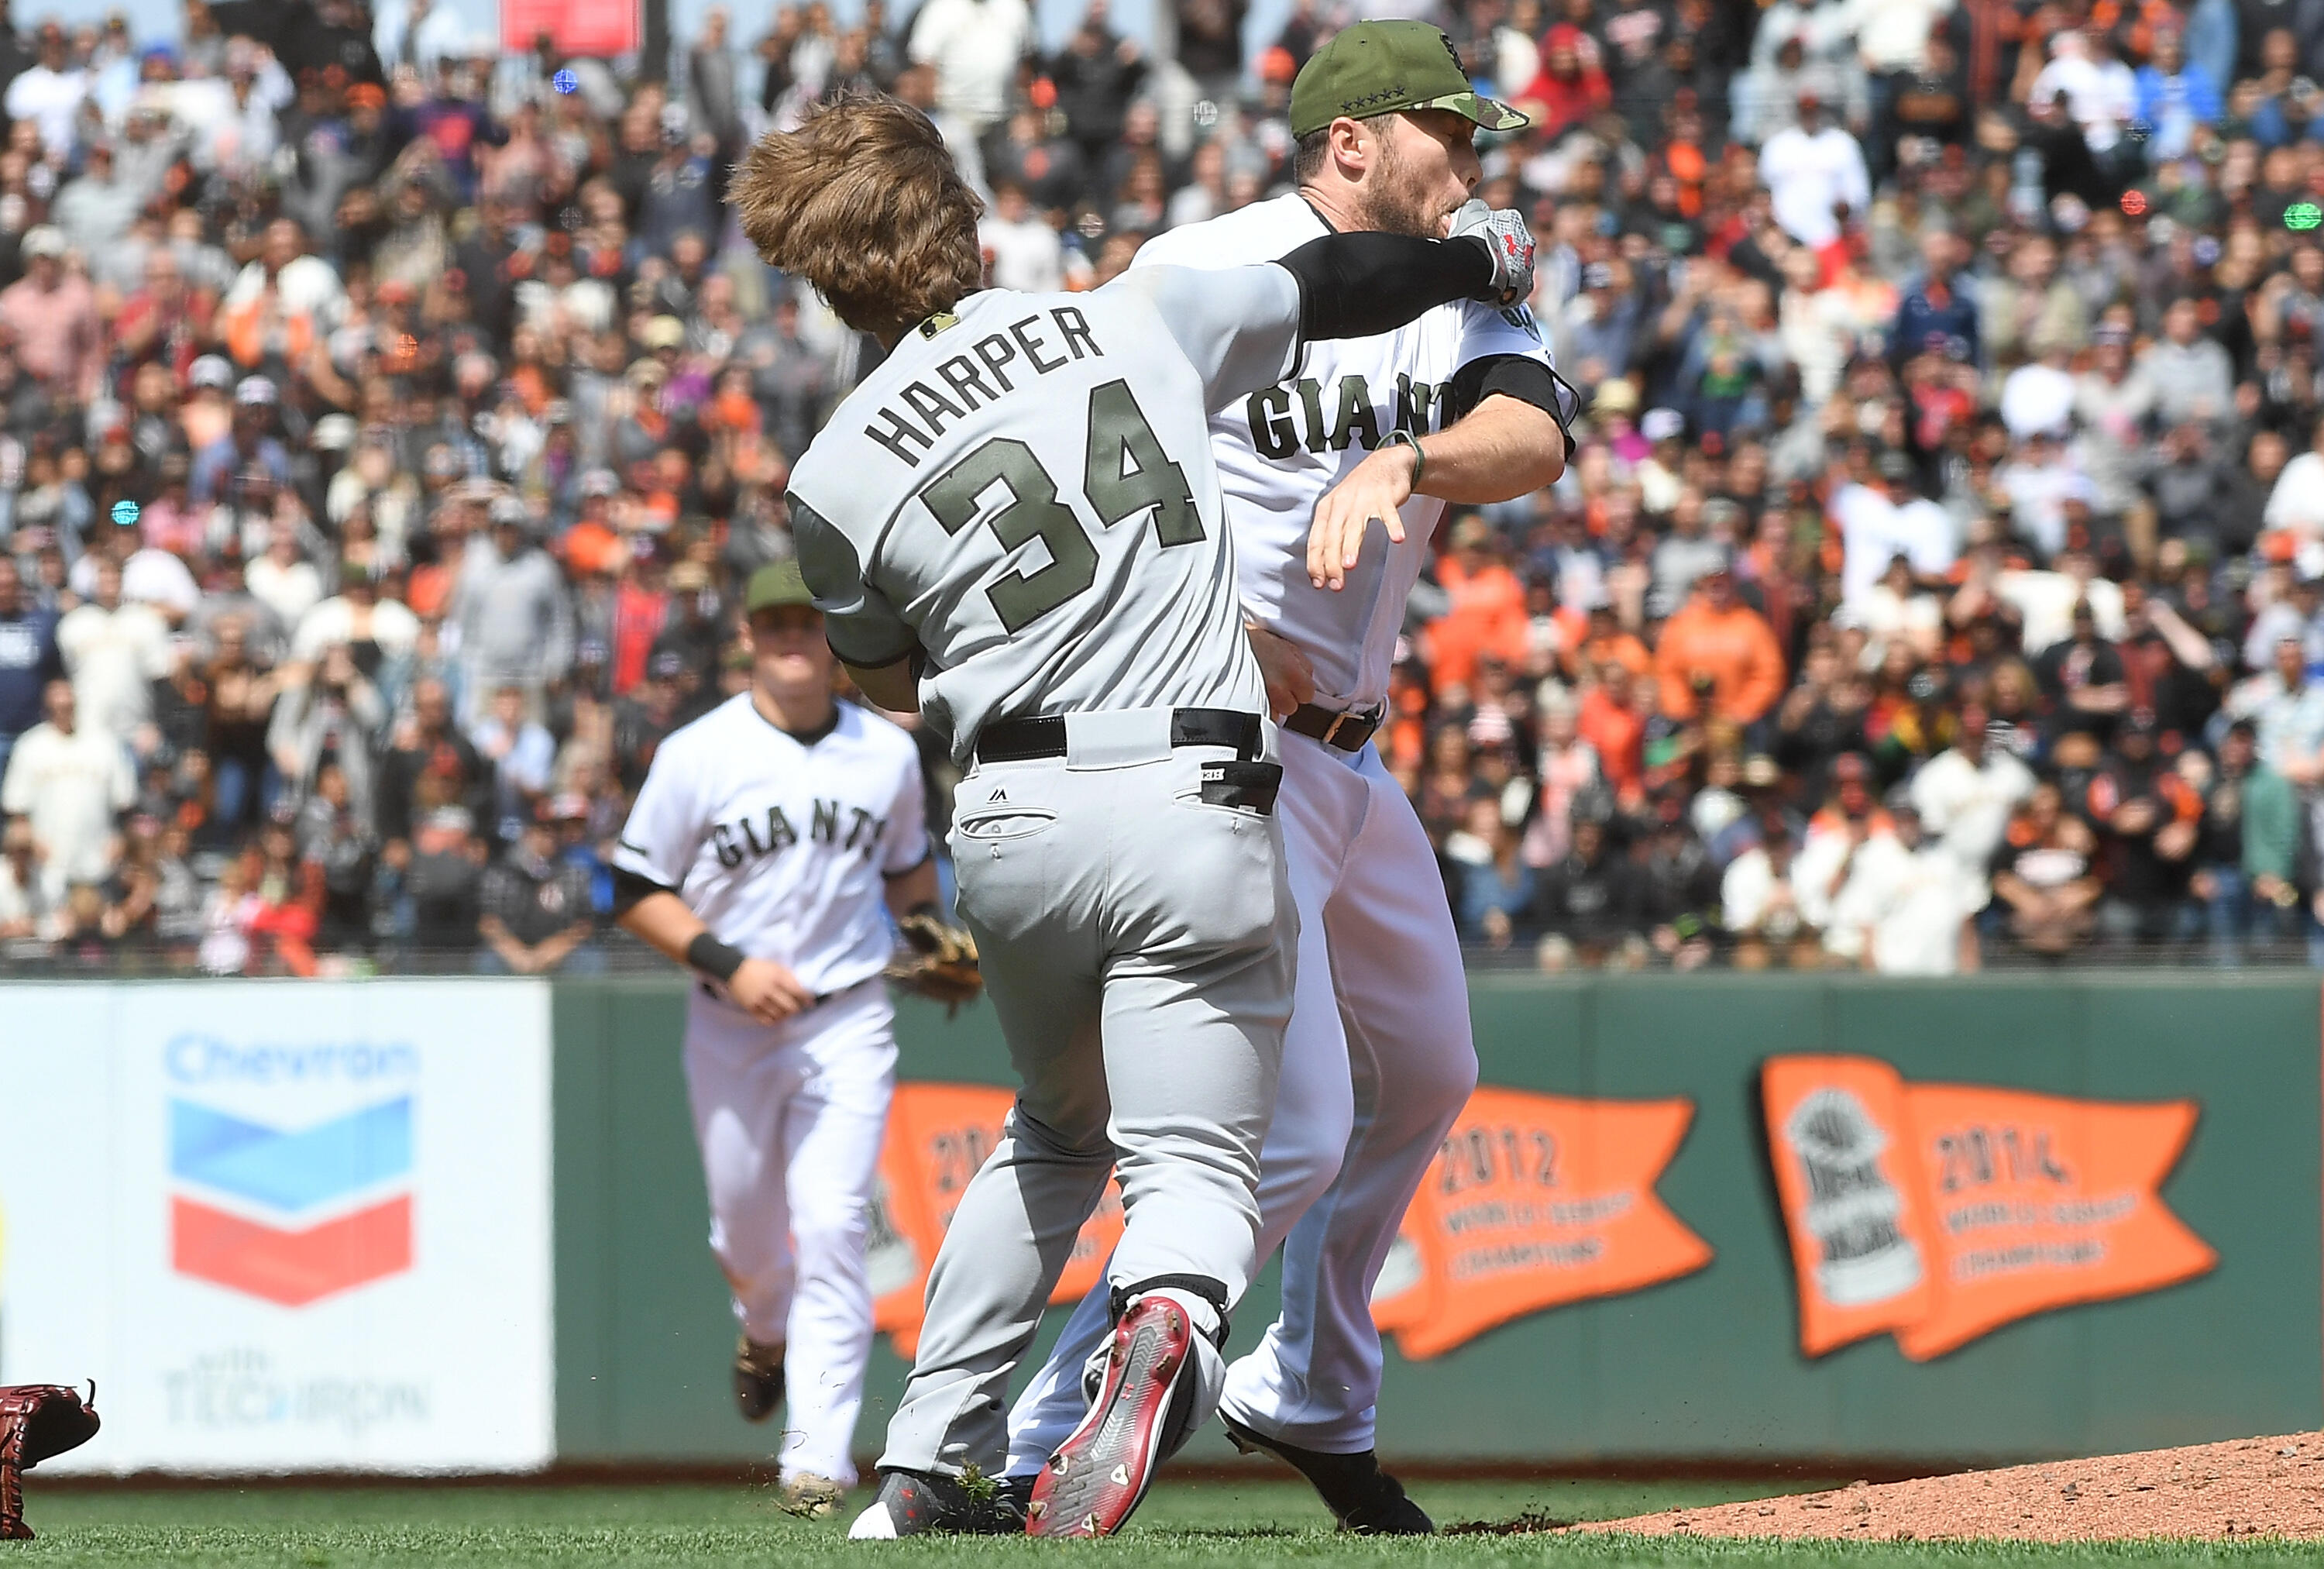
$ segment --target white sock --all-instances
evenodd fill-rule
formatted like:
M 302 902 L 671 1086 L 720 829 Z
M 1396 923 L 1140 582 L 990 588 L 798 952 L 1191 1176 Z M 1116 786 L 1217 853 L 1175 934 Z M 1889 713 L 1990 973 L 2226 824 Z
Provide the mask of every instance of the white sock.
M 1219 1315 L 1213 1305 L 1197 1294 L 1178 1288 L 1164 1288 L 1155 1290 L 1141 1292 L 1127 1306 L 1133 1306 L 1139 1302 L 1156 1297 L 1163 1297 L 1181 1306 L 1186 1313 L 1199 1334 L 1214 1343 L 1222 1324 Z
M 897 1534 L 894 1524 L 883 1502 L 876 1501 L 859 1516 L 850 1527 L 848 1539 L 896 1539 Z

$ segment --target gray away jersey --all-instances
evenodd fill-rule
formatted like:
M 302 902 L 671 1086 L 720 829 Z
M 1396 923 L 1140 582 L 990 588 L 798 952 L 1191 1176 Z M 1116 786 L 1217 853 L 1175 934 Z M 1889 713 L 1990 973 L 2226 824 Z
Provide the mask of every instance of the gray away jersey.
M 927 656 L 919 684 L 920 707 L 964 765 L 979 728 L 992 719 L 1164 706 L 1213 706 L 1265 713 L 1264 684 L 1246 641 L 1209 429 L 1210 414 L 1291 373 L 1298 354 L 1299 287 L 1282 267 L 1256 265 L 1215 272 L 1144 268 L 1091 293 L 1043 295 L 983 291 L 911 332 L 843 404 L 794 469 L 789 499 L 800 563 L 841 658 L 863 669 L 892 664 L 918 644 Z

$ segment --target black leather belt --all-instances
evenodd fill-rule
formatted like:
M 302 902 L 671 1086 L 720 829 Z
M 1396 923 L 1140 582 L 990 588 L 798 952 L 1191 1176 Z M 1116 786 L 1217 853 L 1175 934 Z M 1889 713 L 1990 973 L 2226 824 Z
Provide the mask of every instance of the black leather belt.
M 1282 724 L 1284 728 L 1350 753 L 1362 750 L 1385 719 L 1385 707 L 1362 714 L 1337 711 L 1312 704 L 1300 705 Z
M 834 992 L 818 994 L 788 1018 L 796 1018 L 828 1003 L 858 989 L 870 982 L 868 978 Z M 696 985 L 701 993 L 707 998 L 739 1007 L 727 992 L 706 980 L 697 978 Z
M 1057 758 L 1067 756 L 1067 719 L 1062 715 L 1001 720 L 985 725 L 979 733 L 974 750 L 978 762 L 990 763 Z M 1259 757 L 1262 741 L 1261 720 L 1256 715 L 1240 711 L 1207 708 L 1178 708 L 1171 715 L 1170 746 L 1217 746 L 1232 748 L 1243 761 Z

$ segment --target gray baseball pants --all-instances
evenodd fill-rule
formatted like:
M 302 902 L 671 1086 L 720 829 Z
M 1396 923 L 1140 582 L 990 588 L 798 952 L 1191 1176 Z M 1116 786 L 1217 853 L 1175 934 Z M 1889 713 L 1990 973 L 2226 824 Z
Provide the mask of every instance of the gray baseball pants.
M 1234 761 L 1228 747 L 1169 745 L 1168 709 L 1069 716 L 1066 758 L 978 764 L 956 790 L 952 835 L 962 918 L 979 941 L 983 971 L 1022 1086 L 998 1147 L 967 1188 L 932 1268 L 918 1360 L 889 1432 L 882 1468 L 957 1473 L 970 1464 L 997 1477 L 1006 1462 L 1008 1385 L 1111 1169 L 1120 1172 L 1126 1223 L 1107 1278 L 1118 1288 L 1164 1277 L 1208 1278 L 1238 1301 L 1257 1268 L 1259 1154 L 1271 1118 L 1294 980 L 1297 925 L 1277 825 L 1269 812 L 1204 801 L 1204 767 Z

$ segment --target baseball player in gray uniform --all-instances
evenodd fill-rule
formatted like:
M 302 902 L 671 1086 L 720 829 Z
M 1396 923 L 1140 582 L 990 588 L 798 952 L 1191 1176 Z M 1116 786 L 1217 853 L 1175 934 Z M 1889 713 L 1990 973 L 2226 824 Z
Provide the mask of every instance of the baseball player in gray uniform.
M 1168 1447 L 1211 1414 L 1225 1376 L 1217 1343 L 1256 1264 L 1259 1151 L 1272 1109 L 1295 963 L 1296 924 L 1272 805 L 1279 777 L 1262 675 L 1245 636 L 1206 417 L 1291 371 L 1307 339 L 1379 332 L 1452 298 L 1508 298 L 1530 283 L 1533 243 L 1517 224 L 1450 242 L 1370 235 L 1328 238 L 1272 263 L 1221 272 L 1149 268 L 1086 295 L 1029 296 L 982 290 L 975 201 L 927 119 L 893 100 L 852 97 L 753 148 L 729 193 L 762 257 L 820 290 L 844 321 L 881 339 L 890 355 L 844 401 L 793 471 L 790 506 L 800 561 L 836 652 L 876 703 L 924 715 L 964 768 L 951 828 L 962 917 L 972 931 L 1022 1086 L 999 1146 L 965 1191 L 932 1270 L 918 1353 L 881 1461 L 881 1491 L 850 1533 L 872 1538 L 951 1528 L 1104 1536 L 1129 1518 Z M 1126 1228 L 1109 1268 L 1110 1350 L 1089 1409 L 1037 1479 L 1020 1523 L 1001 1490 L 1007 1384 L 1111 1168 L 1121 1183 Z
M 1298 983 L 1260 1184 L 1261 1256 L 1284 1246 L 1283 1312 L 1251 1353 L 1232 1364 L 1221 1408 L 1231 1439 L 1286 1458 L 1311 1480 L 1344 1527 L 1370 1534 L 1425 1534 L 1433 1523 L 1376 1462 L 1373 1434 L 1382 1356 L 1369 1300 L 1409 1200 L 1476 1081 L 1465 976 L 1432 850 L 1416 812 L 1369 741 L 1380 720 L 1407 595 L 1428 560 L 1445 503 L 1505 500 L 1555 481 L 1572 405 L 1525 307 L 1452 301 L 1390 333 L 1314 346 L 1296 373 L 1213 417 L 1211 426 L 1246 613 L 1283 728 L 1281 826 L 1302 933 Z M 1477 221 L 1475 131 L 1522 125 L 1522 115 L 1475 94 L 1443 32 L 1423 21 L 1382 21 L 1343 28 L 1302 69 L 1292 92 L 1298 191 L 1157 237 L 1134 267 L 1229 268 L 1283 255 L 1323 233 L 1367 229 L 1429 235 Z M 1105 1303 L 1085 1302 L 1012 1413 L 1011 1479 L 1029 1478 L 1084 1407 L 1084 1365 L 1105 1332 Z

